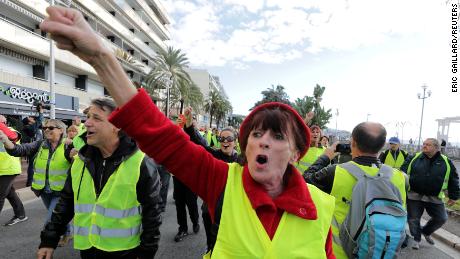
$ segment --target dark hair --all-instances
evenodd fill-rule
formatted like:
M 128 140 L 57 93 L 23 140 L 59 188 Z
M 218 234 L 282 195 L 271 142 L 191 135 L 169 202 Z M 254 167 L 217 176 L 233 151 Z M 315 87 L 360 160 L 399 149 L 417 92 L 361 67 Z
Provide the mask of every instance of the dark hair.
M 377 154 L 381 149 L 385 145 L 387 132 L 385 128 L 381 124 L 377 123 L 372 123 L 379 128 L 375 130 L 370 128 L 374 126 L 366 122 L 362 122 L 355 127 L 352 132 L 352 138 L 356 143 L 359 150 L 363 152 L 373 154 Z
M 320 137 L 320 141 L 321 140 L 324 138 L 326 138 L 329 142 L 329 137 L 325 135 L 324 135 Z
M 261 110 L 254 114 L 250 121 L 243 124 L 240 130 L 240 138 L 241 155 L 246 163 L 246 159 L 245 150 L 247 145 L 247 141 L 252 130 L 257 129 L 266 130 L 270 130 L 276 133 L 281 133 L 288 136 L 289 129 L 291 131 L 295 142 L 296 149 L 300 152 L 307 148 L 307 135 L 303 133 L 303 127 L 290 111 L 285 110 L 275 106 L 274 108 Z
M 91 105 L 95 105 L 99 107 L 101 109 L 110 113 L 112 113 L 117 107 L 115 103 L 112 99 L 105 97 L 99 97 L 101 98 L 96 98 L 91 100 Z

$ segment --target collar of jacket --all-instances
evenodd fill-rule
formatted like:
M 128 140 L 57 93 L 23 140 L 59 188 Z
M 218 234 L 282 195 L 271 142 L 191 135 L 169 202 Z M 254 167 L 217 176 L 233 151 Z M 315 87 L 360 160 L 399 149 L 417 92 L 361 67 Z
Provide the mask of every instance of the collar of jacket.
M 376 165 L 379 169 L 381 165 L 381 164 L 380 160 L 376 157 L 368 156 L 358 156 L 353 159 L 353 161 L 361 165 L 368 166 Z
M 125 134 L 119 137 L 119 145 L 111 156 L 106 159 L 122 162 L 129 158 L 133 154 L 138 150 L 136 142 Z M 98 148 L 90 145 L 85 144 L 81 149 L 78 154 L 80 159 L 86 163 L 90 162 L 95 156 L 102 156 Z

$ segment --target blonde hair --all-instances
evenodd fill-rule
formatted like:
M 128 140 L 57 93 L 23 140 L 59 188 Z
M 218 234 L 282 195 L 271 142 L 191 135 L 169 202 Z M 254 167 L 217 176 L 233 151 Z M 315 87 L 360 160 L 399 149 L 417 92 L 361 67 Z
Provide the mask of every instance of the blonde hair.
M 79 128 L 75 125 L 72 125 L 68 127 L 66 131 L 67 133 L 72 129 L 73 129 L 78 133 L 79 132 Z
M 53 124 L 57 127 L 63 130 L 63 132 L 61 138 L 65 138 L 67 136 L 66 131 L 67 133 L 67 127 L 65 123 L 60 120 L 56 119 L 47 119 L 44 123 L 43 125 L 48 126 L 50 126 L 47 124 Z

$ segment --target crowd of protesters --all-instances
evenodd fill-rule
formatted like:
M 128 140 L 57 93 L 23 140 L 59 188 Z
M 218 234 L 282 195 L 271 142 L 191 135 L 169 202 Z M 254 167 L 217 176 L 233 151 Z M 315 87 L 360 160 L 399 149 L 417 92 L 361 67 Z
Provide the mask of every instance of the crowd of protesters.
M 81 258 L 153 258 L 159 246 L 161 217 L 165 209 L 171 173 L 173 177 L 178 232 L 173 241 L 180 242 L 189 235 L 186 210 L 190 216 L 194 234 L 200 231 L 197 196 L 203 200 L 201 211 L 207 240 L 203 258 L 355 258 L 396 256 L 406 240 L 405 226 L 408 221 L 412 249 L 419 249 L 422 235 L 429 244 L 434 244 L 431 234 L 447 222 L 445 203 L 452 204 L 460 197 L 459 178 L 453 162 L 440 152 L 440 143 L 434 138 L 425 139 L 421 153 L 410 154 L 400 149 L 398 137 L 389 138 L 389 149 L 383 152 L 388 132 L 379 122 L 362 122 L 354 128 L 348 146 L 337 142 L 331 143 L 318 126 L 309 124 L 314 115 L 310 113 L 303 118 L 290 106 L 282 103 L 267 103 L 255 107 L 238 129 L 228 128 L 199 131 L 193 120 L 193 111 L 188 107 L 175 123 L 164 116 L 143 89 L 137 90 L 131 83 L 115 57 L 100 41 L 79 11 L 60 7 L 48 7 L 49 16 L 41 25 L 42 30 L 50 33 L 59 48 L 70 51 L 93 66 L 113 99 L 95 98 L 84 112 L 84 124 L 78 116 L 69 127 L 59 119 L 43 119 L 43 110 L 39 109 L 37 117 L 24 117 L 22 134 L 7 126 L 5 117 L 0 116 L 0 212 L 5 199 L 9 200 L 14 210 L 14 217 L 4 225 L 11 226 L 28 220 L 24 208 L 12 184 L 15 177 L 22 172 L 20 157 L 27 157 L 29 164 L 27 185 L 41 198 L 48 212 L 41 235 L 37 258 L 51 258 L 56 247 L 65 245 L 73 237 L 74 248 L 80 250 Z M 366 190 L 362 184 L 365 178 L 374 180 L 375 187 L 384 182 L 388 188 L 380 194 L 392 198 L 378 204 L 374 214 L 385 214 L 395 229 L 382 239 L 362 235 L 367 229 L 361 230 L 352 250 L 349 246 L 343 230 L 353 229 L 358 190 Z M 421 227 L 420 218 L 425 209 L 431 219 Z M 361 238 L 367 238 L 373 242 L 368 248 Z

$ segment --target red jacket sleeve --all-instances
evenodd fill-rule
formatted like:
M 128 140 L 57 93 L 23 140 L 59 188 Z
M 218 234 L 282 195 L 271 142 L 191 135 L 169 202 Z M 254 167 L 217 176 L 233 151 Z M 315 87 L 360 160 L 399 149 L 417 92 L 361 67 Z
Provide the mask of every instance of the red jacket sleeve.
M 333 251 L 332 240 L 332 231 L 330 227 L 328 234 L 328 236 L 326 242 L 325 248 L 326 254 L 328 259 L 336 259 L 335 255 Z
M 0 123 L 0 130 L 1 130 L 5 133 L 9 140 L 13 141 L 13 142 L 17 141 L 18 137 L 18 134 L 14 131 L 10 130 L 4 123 Z
M 112 124 L 124 131 L 138 143 L 140 149 L 155 160 L 159 164 L 165 166 L 169 172 L 175 176 L 203 199 L 208 205 L 212 216 L 215 206 L 220 195 L 224 190 L 227 178 L 228 166 L 225 162 L 216 159 L 202 147 L 191 142 L 188 135 L 180 128 L 167 119 L 153 103 L 150 98 L 144 90 L 140 89 L 137 95 L 132 98 L 128 103 L 114 111 L 109 118 Z

